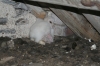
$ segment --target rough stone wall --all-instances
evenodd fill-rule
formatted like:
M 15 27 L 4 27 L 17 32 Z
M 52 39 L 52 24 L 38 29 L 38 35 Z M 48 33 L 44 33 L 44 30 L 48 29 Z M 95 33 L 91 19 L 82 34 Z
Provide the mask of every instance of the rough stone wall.
M 0 36 L 4 36 L 2 37 L 8 36 L 13 38 L 17 38 L 18 37 L 19 38 L 24 37 L 28 37 L 29 31 L 30 28 L 33 23 L 35 23 L 36 19 L 36 17 L 30 13 L 26 11 L 25 10 L 23 14 L 18 16 L 16 13 L 17 12 L 13 6 L 2 2 L 0 2 L 0 16 L 1 22 L 2 22 L 6 21 L 4 22 L 7 24 L 3 24 L 1 23 L 0 26 Z M 7 19 L 6 20 L 2 21 L 3 19 Z
M 3 36 L 3 37 L 7 36 L 12 38 L 16 38 L 29 37 L 29 34 L 30 28 L 32 25 L 33 24 L 34 24 L 37 18 L 36 17 L 33 13 L 32 15 L 31 9 L 34 9 L 39 11 L 40 13 L 42 10 L 42 8 L 41 7 L 33 6 L 30 7 L 26 5 L 28 4 L 25 5 L 24 3 L 17 2 L 19 3 L 15 2 L 11 1 L 13 0 L 4 0 L 4 2 L 2 1 L 0 1 L 0 37 Z M 61 36 L 66 36 L 66 32 L 65 34 L 67 27 L 56 15 L 52 13 L 52 14 L 51 18 L 52 16 L 55 20 L 54 24 L 55 28 L 54 26 L 55 29 L 54 30 L 54 35 Z

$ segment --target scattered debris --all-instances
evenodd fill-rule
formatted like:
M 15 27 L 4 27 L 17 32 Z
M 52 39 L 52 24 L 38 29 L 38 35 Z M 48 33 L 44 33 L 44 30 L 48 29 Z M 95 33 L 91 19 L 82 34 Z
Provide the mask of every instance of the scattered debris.
M 89 40 L 90 43 L 91 41 L 91 39 L 87 39 Z
M 94 44 L 91 46 L 91 50 L 95 50 L 96 48 L 96 44 Z
M 6 57 L 0 60 L 0 64 L 6 63 L 7 62 L 15 58 L 11 56 L 12 57 Z
M 75 41 L 73 44 L 72 42 L 72 49 L 75 49 L 77 45 Z
M 0 38 L 1 39 L 0 41 L 2 45 L 2 42 L 4 46 L 0 47 L 0 59 L 5 57 L 9 57 L 11 56 L 17 59 L 9 60 L 1 65 L 0 63 L 0 66 L 66 66 L 66 63 L 69 66 L 77 66 L 84 65 L 91 66 L 91 64 L 94 64 L 96 66 L 100 66 L 100 64 L 97 63 L 100 62 L 100 55 L 99 51 L 100 47 L 98 47 L 98 50 L 94 50 L 94 48 L 91 52 L 90 48 L 91 44 L 95 44 L 93 46 L 97 45 L 96 43 L 98 42 L 90 42 L 84 39 L 75 40 L 75 38 L 71 38 L 70 40 L 68 39 L 72 36 L 68 37 L 70 36 L 66 37 L 62 37 L 60 36 L 54 39 L 59 42 L 53 42 L 52 44 L 40 45 L 30 40 L 28 39 L 30 38 L 19 38 L 11 40 L 12 39 L 8 40 L 7 36 L 6 38 Z M 8 47 L 7 42 L 12 44 L 11 46 L 12 48 L 12 46 L 15 48 L 9 49 L 10 47 Z M 13 40 L 14 42 L 14 46 L 13 45 Z M 59 40 L 61 41 L 58 41 Z M 3 47 L 5 48 L 2 48 Z
M 12 40 L 8 41 L 7 44 L 8 48 L 12 49 L 14 46 L 14 41 Z
M 31 64 L 27 65 L 29 66 L 43 66 L 43 64 L 41 63 L 33 63 Z
M 6 42 L 2 42 L 1 45 L 2 48 L 7 48 L 7 46 Z

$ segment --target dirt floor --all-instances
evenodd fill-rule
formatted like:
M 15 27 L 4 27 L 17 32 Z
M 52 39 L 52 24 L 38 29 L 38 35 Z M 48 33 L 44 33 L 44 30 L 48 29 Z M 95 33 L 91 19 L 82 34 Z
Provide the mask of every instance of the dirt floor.
M 0 40 L 0 66 L 100 66 L 100 42 L 90 42 L 87 40 L 82 39 L 74 35 L 66 37 L 62 37 L 56 36 L 54 40 L 54 41 L 56 41 L 51 44 L 41 45 L 29 40 L 28 38 L 24 38 L 20 39 L 20 38 L 12 40 L 11 42 L 10 39 L 11 38 L 5 37 L 6 38 L 1 37 Z M 93 45 L 95 44 L 97 48 L 93 50 L 91 50 L 91 46 Z M 13 42 L 14 40 L 14 44 Z

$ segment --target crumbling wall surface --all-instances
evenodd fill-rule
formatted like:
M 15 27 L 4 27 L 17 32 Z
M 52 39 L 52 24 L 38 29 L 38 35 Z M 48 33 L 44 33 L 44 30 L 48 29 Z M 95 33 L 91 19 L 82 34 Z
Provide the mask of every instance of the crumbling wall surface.
M 29 31 L 30 28 L 33 23 L 35 23 L 36 19 L 36 17 L 27 11 L 23 9 L 17 8 L 16 9 L 13 5 L 15 4 L 12 5 L 11 3 L 11 5 L 3 2 L 1 0 L 0 3 L 0 36 L 4 36 L 3 37 L 7 36 L 13 38 L 15 38 L 28 37 Z
M 0 37 L 3 36 L 3 37 L 7 36 L 12 38 L 16 38 L 29 37 L 29 34 L 30 28 L 32 25 L 33 24 L 34 24 L 37 18 L 41 18 L 42 19 L 47 18 L 45 17 L 48 13 L 44 11 L 41 7 L 33 6 L 34 5 L 25 4 L 20 2 L 16 2 L 11 0 L 0 0 Z M 53 17 L 55 21 L 53 22 L 54 24 L 54 35 L 62 36 L 66 36 L 66 31 L 67 27 L 57 16 L 52 13 L 52 16 L 49 17 Z

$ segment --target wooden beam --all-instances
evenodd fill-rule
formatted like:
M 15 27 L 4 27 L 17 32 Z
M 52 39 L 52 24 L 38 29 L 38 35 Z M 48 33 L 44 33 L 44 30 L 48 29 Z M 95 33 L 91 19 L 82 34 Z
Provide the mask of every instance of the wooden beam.
M 27 4 L 26 4 L 30 9 L 31 13 L 36 17 L 39 18 L 44 19 L 46 15 L 45 11 L 40 7 L 35 6 Z
M 87 7 L 81 4 L 80 0 L 23 0 L 25 4 L 26 3 L 32 5 L 39 6 L 41 4 L 46 4 L 48 5 L 42 8 L 49 8 L 47 7 L 56 8 L 51 6 L 55 5 L 58 6 L 57 9 L 62 9 L 73 12 L 77 13 L 81 12 L 80 13 L 90 14 L 100 16 L 99 12 L 100 14 L 100 9 L 99 11 L 100 7 L 99 5 L 99 8 L 93 7 Z M 20 0 L 15 0 L 13 1 L 22 2 L 22 0 L 18 1 Z M 63 8 L 58 8 L 61 7 Z M 98 0 L 98 1 L 99 1 L 100 0 Z
M 91 25 L 90 23 L 89 25 L 89 23 L 83 16 L 70 12 L 63 10 L 58 9 L 50 8 L 64 23 L 75 33 L 79 36 L 85 38 L 91 39 L 95 41 L 96 41 L 100 40 L 100 35 L 99 35 L 97 31 L 96 33 L 96 31 Z
M 43 3 L 49 3 L 49 4 L 62 5 L 62 6 L 74 7 L 80 9 L 96 10 L 96 11 L 100 11 L 98 9 L 92 8 L 91 7 L 85 7 L 84 5 L 81 4 L 81 0 L 78 0 L 76 2 L 73 0 L 72 2 L 71 0 L 29 0 L 29 1 L 34 1 L 34 2 L 43 2 Z M 88 2 L 86 1 L 86 2 Z M 75 4 L 75 3 L 77 3 Z M 99 1 L 98 1 L 99 2 Z M 75 3 L 74 3 L 75 2 Z M 80 4 L 80 5 L 79 5 Z
M 83 14 L 87 19 L 93 26 L 100 34 L 100 17 L 98 16 L 88 14 L 84 14 L 83 12 Z

